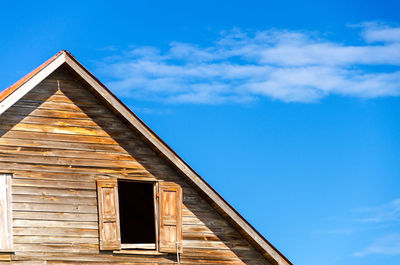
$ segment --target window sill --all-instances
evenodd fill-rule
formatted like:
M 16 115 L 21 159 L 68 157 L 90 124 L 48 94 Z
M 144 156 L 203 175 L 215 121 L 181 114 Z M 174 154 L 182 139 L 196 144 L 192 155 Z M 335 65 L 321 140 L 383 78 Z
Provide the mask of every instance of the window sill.
M 156 244 L 154 243 L 141 243 L 137 244 L 121 244 L 121 249 L 126 249 L 130 250 L 134 249 L 141 250 L 156 250 Z
M 137 255 L 168 255 L 168 253 L 162 253 L 155 250 L 147 250 L 129 249 L 123 249 L 121 250 L 113 251 L 114 254 L 119 254 L 124 255 L 122 254 Z

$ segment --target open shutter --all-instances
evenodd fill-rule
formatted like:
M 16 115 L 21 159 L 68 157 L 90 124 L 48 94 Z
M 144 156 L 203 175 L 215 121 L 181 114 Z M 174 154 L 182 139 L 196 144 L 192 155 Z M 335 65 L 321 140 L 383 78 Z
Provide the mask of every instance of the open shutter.
M 119 250 L 121 247 L 120 226 L 119 217 L 118 190 L 117 180 L 98 180 L 97 183 L 98 200 L 99 220 L 100 248 L 100 250 Z
M 162 252 L 172 253 L 176 253 L 177 249 L 177 242 L 178 244 L 178 252 L 182 253 L 182 189 L 178 184 L 169 182 L 159 182 L 159 205 L 160 209 L 159 222 L 160 226 L 159 241 L 159 251 Z
M 11 204 L 11 174 L 0 174 L 0 252 L 8 252 L 12 250 L 12 220 L 11 213 L 12 215 Z

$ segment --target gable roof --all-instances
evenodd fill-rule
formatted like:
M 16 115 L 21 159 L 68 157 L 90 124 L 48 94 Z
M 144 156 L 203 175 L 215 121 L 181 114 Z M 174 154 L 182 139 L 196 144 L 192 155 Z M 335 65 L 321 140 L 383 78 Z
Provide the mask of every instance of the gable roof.
M 97 96 L 132 129 L 139 132 L 152 147 L 157 152 L 165 159 L 200 191 L 218 212 L 219 211 L 247 240 L 273 264 L 278 265 L 291 265 L 293 264 L 267 240 L 252 226 L 220 195 L 198 174 L 181 158 L 172 149 L 123 103 L 104 85 L 83 66 L 67 51 L 63 50 L 58 53 L 27 75 L 5 90 L 0 93 L 0 115 L 25 95 L 48 76 L 62 65 L 66 64 L 73 70 L 76 77 L 90 86 L 92 92 Z

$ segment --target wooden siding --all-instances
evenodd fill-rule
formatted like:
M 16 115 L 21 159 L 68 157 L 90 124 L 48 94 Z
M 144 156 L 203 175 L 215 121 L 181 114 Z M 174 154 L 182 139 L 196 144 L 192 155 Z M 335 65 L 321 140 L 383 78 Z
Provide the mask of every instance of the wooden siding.
M 181 256 L 181 264 L 269 264 L 266 260 L 186 182 L 161 158 L 147 146 L 141 138 L 129 129 L 64 68 L 60 68 L 0 116 L 0 167 L 2 173 L 13 173 L 12 192 L 14 251 L 11 255 L 11 262 L 1 261 L 0 264 L 102 264 L 176 264 L 176 254 L 158 255 L 142 255 L 117 254 L 110 251 L 99 251 L 99 240 L 96 185 L 96 178 L 132 178 L 162 180 L 178 183 L 183 189 L 183 252 Z

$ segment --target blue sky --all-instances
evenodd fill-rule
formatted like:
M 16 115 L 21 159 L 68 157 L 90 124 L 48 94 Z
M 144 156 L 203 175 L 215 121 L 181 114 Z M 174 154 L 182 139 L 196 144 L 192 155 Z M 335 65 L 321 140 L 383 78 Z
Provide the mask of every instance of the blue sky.
M 92 1 L 60 3 L 49 1 L 23 3 L 3 0 L 0 14 L 0 88 L 6 88 L 61 49 L 67 49 L 125 102 L 264 235 L 296 265 L 400 265 L 400 121 L 400 1 L 213 1 L 144 1 L 138 4 L 131 1 Z

